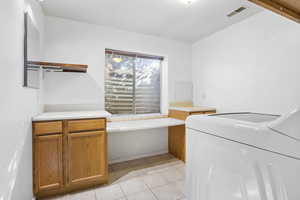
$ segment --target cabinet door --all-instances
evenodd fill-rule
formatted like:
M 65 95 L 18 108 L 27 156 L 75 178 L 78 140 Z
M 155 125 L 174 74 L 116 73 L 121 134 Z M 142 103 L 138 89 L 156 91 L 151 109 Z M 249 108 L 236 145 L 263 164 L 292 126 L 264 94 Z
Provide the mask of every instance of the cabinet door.
M 76 187 L 82 185 L 87 185 L 91 184 L 102 183 L 107 180 L 107 144 L 106 131 L 91 131 L 89 132 L 72 133 L 68 135 L 68 186 L 72 187 Z
M 60 189 L 63 185 L 63 179 L 62 156 L 62 134 L 58 135 L 40 136 L 35 137 L 34 142 L 35 153 L 34 158 L 35 164 L 34 162 L 35 172 L 35 193 L 52 190 Z

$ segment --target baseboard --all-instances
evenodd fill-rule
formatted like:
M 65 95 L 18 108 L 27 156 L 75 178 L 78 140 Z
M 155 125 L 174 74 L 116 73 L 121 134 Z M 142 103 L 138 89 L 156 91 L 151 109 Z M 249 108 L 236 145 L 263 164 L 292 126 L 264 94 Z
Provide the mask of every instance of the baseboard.
M 155 152 L 151 153 L 143 154 L 135 156 L 121 158 L 112 160 L 109 161 L 109 164 L 112 164 L 121 162 L 133 160 L 147 157 L 158 155 L 165 154 L 169 152 L 166 150 L 164 151 Z

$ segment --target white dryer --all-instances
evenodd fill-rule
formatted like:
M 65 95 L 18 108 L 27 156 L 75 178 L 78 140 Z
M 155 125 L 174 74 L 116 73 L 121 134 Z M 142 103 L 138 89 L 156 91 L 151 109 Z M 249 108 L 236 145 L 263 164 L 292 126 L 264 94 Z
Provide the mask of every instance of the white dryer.
M 235 113 L 208 115 L 204 116 L 198 115 L 190 116 L 187 120 L 186 124 L 187 128 L 187 159 L 186 170 L 187 174 L 186 191 L 188 200 L 300 200 L 300 111 L 297 110 L 287 115 L 281 116 L 252 113 Z

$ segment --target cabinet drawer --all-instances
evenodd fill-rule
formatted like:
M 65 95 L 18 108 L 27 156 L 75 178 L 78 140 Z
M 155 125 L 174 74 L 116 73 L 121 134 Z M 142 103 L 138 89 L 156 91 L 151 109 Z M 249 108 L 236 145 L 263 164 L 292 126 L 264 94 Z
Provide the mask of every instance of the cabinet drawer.
M 53 121 L 51 122 L 34 122 L 33 125 L 33 131 L 35 135 L 42 135 L 54 133 L 62 133 L 62 121 Z
M 196 112 L 191 112 L 190 115 L 201 115 L 206 113 L 202 111 L 198 111 Z
M 92 130 L 96 130 L 105 129 L 106 127 L 106 120 L 104 119 L 90 119 L 88 120 L 71 120 L 67 122 L 68 124 L 68 131 L 71 132 L 87 131 Z
M 215 111 L 200 111 L 198 112 L 193 112 L 189 114 L 191 115 L 195 115 L 208 114 L 213 114 L 217 112 Z
M 216 114 L 216 111 L 208 111 L 206 112 L 204 113 L 206 114 Z

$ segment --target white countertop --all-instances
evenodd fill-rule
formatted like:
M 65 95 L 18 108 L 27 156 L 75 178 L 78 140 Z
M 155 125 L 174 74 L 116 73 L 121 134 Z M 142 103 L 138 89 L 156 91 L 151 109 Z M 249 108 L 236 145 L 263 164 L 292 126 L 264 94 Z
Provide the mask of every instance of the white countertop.
M 147 129 L 160 128 L 172 126 L 184 125 L 185 123 L 185 121 L 172 118 L 160 118 L 156 119 L 138 120 L 129 121 L 109 122 L 107 124 L 107 132 L 111 133 L 112 132 L 120 132 L 127 131 L 142 130 Z
M 32 121 L 47 121 L 58 120 L 77 119 L 82 119 L 101 118 L 106 118 L 111 116 L 111 114 L 106 111 L 101 110 L 97 110 L 95 111 L 84 111 L 66 112 L 48 112 L 42 113 L 32 118 Z
M 188 112 L 202 112 L 211 111 L 215 111 L 216 109 L 211 107 L 199 106 L 197 107 L 170 107 L 169 110 L 176 110 Z

